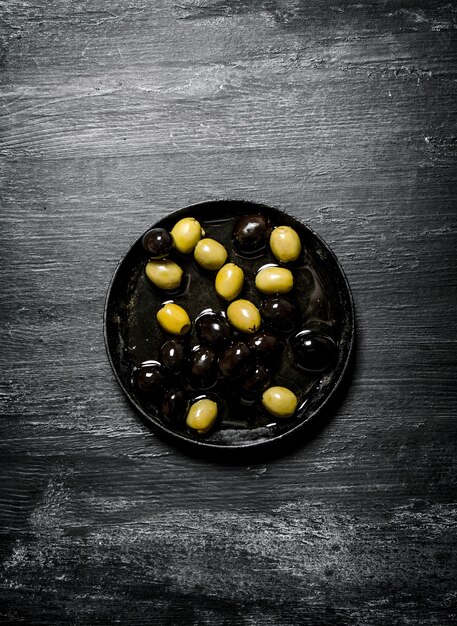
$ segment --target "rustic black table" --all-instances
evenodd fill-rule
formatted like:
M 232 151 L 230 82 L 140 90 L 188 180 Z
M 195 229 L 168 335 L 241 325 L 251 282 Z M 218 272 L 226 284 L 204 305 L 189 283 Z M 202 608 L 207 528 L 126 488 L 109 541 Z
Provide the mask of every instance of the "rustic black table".
M 2 624 L 166 624 L 266 626 L 419 624 L 445 626 L 456 622 L 456 312 L 457 226 L 456 203 L 457 89 L 456 8 L 448 1 L 405 0 L 361 3 L 287 0 L 81 1 L 2 3 L 1 290 L 1 521 L 0 612 Z M 129 407 L 110 369 L 103 343 L 103 300 L 117 261 L 136 238 L 157 219 L 190 203 L 217 198 L 243 198 L 277 206 L 306 221 L 330 244 L 342 262 L 354 293 L 358 326 L 358 353 L 352 383 L 343 402 L 321 428 L 281 456 L 238 463 L 205 460 L 179 451 L 160 439 Z

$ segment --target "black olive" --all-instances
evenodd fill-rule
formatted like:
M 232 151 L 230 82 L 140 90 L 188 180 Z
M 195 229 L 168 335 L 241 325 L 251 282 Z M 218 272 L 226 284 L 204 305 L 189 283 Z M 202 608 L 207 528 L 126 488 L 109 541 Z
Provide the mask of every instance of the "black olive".
M 325 370 L 332 364 L 336 357 L 337 351 L 337 347 L 334 341 L 328 336 L 313 330 L 303 330 L 294 337 L 291 342 L 293 352 L 299 366 L 306 370 L 319 372 Z
M 243 375 L 246 371 L 249 365 L 251 357 L 251 353 L 247 345 L 240 341 L 226 349 L 219 361 L 219 370 L 222 376 L 228 378 L 236 378 Z
M 188 399 L 184 390 L 179 388 L 172 388 L 166 391 L 162 402 L 162 414 L 165 419 L 171 422 L 176 423 L 183 419 L 187 411 Z
M 215 351 L 213 348 L 203 346 L 198 348 L 191 353 L 190 374 L 190 381 L 193 386 L 199 389 L 206 389 L 212 386 L 216 382 L 217 376 L 217 356 Z
M 148 392 L 153 391 L 162 390 L 166 379 L 166 371 L 160 363 L 156 361 L 147 361 L 143 363 L 135 370 L 133 375 L 134 381 L 138 388 L 142 391 Z
M 257 394 L 263 392 L 270 384 L 270 374 L 269 370 L 262 365 L 256 364 L 248 373 L 242 384 L 243 390 L 249 394 Z
M 162 228 L 153 228 L 146 232 L 142 239 L 143 248 L 147 251 L 152 258 L 162 258 L 168 255 L 172 248 L 173 244 L 173 240 L 171 234 L 166 230 Z
M 251 215 L 240 217 L 235 224 L 232 235 L 233 243 L 236 249 L 243 254 L 253 254 L 262 251 L 266 246 L 271 227 L 268 218 L 262 215 Z
M 283 343 L 272 333 L 265 329 L 263 329 L 250 336 L 247 342 L 248 346 L 254 354 L 258 361 L 265 363 L 272 363 L 278 359 L 283 348 Z
M 175 339 L 171 339 L 161 346 L 161 361 L 166 368 L 175 373 L 178 373 L 183 370 L 186 359 L 185 350 L 183 344 L 179 341 Z
M 230 341 L 231 333 L 230 325 L 226 318 L 219 313 L 209 312 L 200 315 L 195 322 L 195 328 L 200 341 L 204 344 L 209 345 L 217 349 L 223 347 Z
M 260 307 L 260 312 L 266 324 L 274 330 L 285 333 L 293 331 L 297 326 L 299 319 L 299 311 L 296 305 L 291 301 L 281 297 L 271 297 L 264 300 Z

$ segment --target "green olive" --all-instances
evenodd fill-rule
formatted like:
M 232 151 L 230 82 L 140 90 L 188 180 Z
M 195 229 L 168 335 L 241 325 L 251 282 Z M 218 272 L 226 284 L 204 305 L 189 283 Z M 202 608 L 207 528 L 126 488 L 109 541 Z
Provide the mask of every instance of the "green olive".
M 181 282 L 183 271 L 177 264 L 170 260 L 164 259 L 159 260 L 152 260 L 147 263 L 145 270 L 147 276 L 155 286 L 161 289 L 168 290 L 172 290 L 178 288 Z
M 279 386 L 275 386 L 267 389 L 262 396 L 262 404 L 269 413 L 276 417 L 283 418 L 287 418 L 292 416 L 296 410 L 298 402 L 296 395 L 292 391 L 285 387 Z
M 190 330 L 191 326 L 190 318 L 185 310 L 177 304 L 171 303 L 167 303 L 157 312 L 157 320 L 161 327 L 167 332 L 174 335 L 184 335 Z
M 207 398 L 203 398 L 192 404 L 187 414 L 186 421 L 186 425 L 190 428 L 197 431 L 199 434 L 203 434 L 209 431 L 216 421 L 218 413 L 218 407 L 217 403 Z
M 288 226 L 280 226 L 274 229 L 270 237 L 270 247 L 273 254 L 278 260 L 285 263 L 296 260 L 300 254 L 301 250 L 301 241 L 296 231 Z
M 208 270 L 219 270 L 224 264 L 227 258 L 227 252 L 224 246 L 215 240 L 210 238 L 205 238 L 198 241 L 194 251 L 194 257 L 199 265 Z
M 181 219 L 177 222 L 171 231 L 171 234 L 173 238 L 175 248 L 182 253 L 187 254 L 192 252 L 202 236 L 202 229 L 200 223 L 195 219 L 191 217 Z
M 260 270 L 257 274 L 255 280 L 255 284 L 258 290 L 266 294 L 280 294 L 289 292 L 293 286 L 293 276 L 291 271 L 285 268 L 277 267 L 268 267 Z
M 227 310 L 227 315 L 230 322 L 235 328 L 241 332 L 248 333 L 253 333 L 257 331 L 261 324 L 261 320 L 260 313 L 256 306 L 250 301 L 243 299 L 239 299 L 230 304 Z
M 222 267 L 216 275 L 215 284 L 215 289 L 218 294 L 226 300 L 230 301 L 236 298 L 240 293 L 243 287 L 244 281 L 244 273 L 242 269 L 233 263 L 228 263 Z

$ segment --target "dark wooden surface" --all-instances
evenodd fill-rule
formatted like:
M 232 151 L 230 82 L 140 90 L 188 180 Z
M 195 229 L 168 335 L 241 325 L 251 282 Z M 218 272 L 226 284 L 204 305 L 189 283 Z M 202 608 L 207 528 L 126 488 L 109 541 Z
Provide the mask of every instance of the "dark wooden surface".
M 456 8 L 450 1 L 336 2 L 287 0 L 79 1 L 2 2 L 1 291 L 1 363 L 0 612 L 2 623 L 290 626 L 307 625 L 448 625 L 456 622 L 456 340 L 457 216 L 456 211 L 457 91 Z M 113 378 L 104 350 L 102 317 L 105 293 L 118 259 L 144 229 L 166 213 L 194 202 L 222 197 L 245 198 L 278 206 L 305 220 L 327 240 L 342 262 L 353 289 L 358 319 L 358 358 L 351 388 L 335 415 L 315 437 L 286 455 L 263 462 L 219 464 L 187 456 L 164 443 L 134 415 Z

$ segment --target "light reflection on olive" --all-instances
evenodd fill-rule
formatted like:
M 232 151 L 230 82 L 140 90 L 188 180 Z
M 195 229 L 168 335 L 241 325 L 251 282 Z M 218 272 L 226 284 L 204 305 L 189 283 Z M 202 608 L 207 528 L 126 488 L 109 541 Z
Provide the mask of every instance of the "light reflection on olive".
M 242 387 L 245 392 L 252 395 L 261 393 L 270 385 L 270 371 L 264 366 L 260 364 L 256 364 L 243 380 Z
M 299 365 L 304 369 L 318 372 L 323 371 L 329 367 L 335 360 L 337 353 L 337 347 L 333 339 L 326 335 L 313 330 L 303 330 L 294 337 L 291 343 L 293 351 Z
M 219 348 L 224 346 L 230 341 L 231 333 L 231 328 L 229 323 L 225 317 L 220 313 L 209 311 L 201 314 L 195 321 L 195 328 L 200 341 L 204 344 Z
M 219 361 L 219 370 L 223 377 L 230 378 L 237 378 L 243 375 L 247 370 L 251 357 L 251 352 L 245 343 L 239 341 L 225 350 Z
M 266 364 L 275 362 L 279 357 L 283 348 L 283 341 L 281 340 L 270 331 L 266 329 L 262 329 L 248 338 L 247 344 L 255 356 L 258 361 Z
M 187 412 L 188 400 L 186 392 L 180 388 L 171 388 L 165 392 L 162 403 L 162 414 L 165 419 L 175 424 L 182 420 Z
M 287 333 L 293 331 L 296 327 L 299 320 L 299 311 L 296 305 L 292 302 L 282 297 L 269 297 L 263 301 L 260 307 L 260 312 L 262 317 L 268 326 L 277 331 Z
M 214 349 L 208 346 L 203 346 L 198 348 L 191 353 L 190 376 L 190 381 L 193 386 L 198 389 L 206 389 L 211 387 L 215 384 L 217 377 L 217 355 Z
M 183 343 L 175 339 L 171 339 L 161 346 L 161 360 L 164 366 L 173 373 L 178 373 L 184 369 L 186 358 L 185 349 Z
M 160 363 L 156 361 L 146 361 L 134 370 L 134 381 L 137 387 L 144 392 L 153 392 L 162 391 L 162 388 L 166 380 L 166 371 Z
M 261 251 L 266 248 L 268 237 L 271 227 L 270 223 L 267 217 L 259 214 L 255 215 L 242 216 L 238 219 L 234 226 L 232 234 L 233 242 L 235 248 L 239 253 L 250 255 Z

